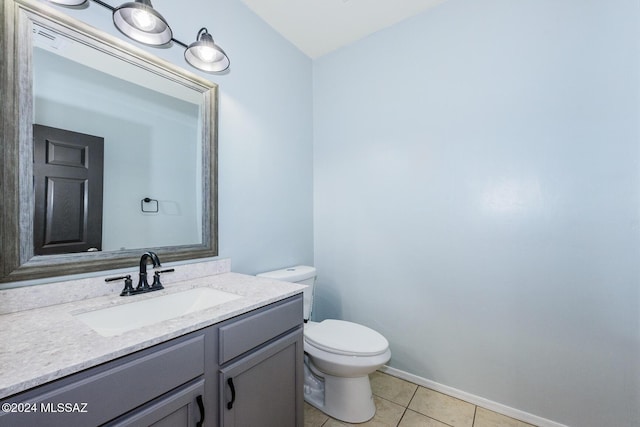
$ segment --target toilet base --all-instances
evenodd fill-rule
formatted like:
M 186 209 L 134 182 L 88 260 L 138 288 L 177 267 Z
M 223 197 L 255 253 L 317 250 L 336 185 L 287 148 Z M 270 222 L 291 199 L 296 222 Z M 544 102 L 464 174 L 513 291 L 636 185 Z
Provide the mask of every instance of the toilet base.
M 375 415 L 376 409 L 368 375 L 360 377 L 336 377 L 319 372 L 311 363 L 308 367 L 308 361 L 305 361 L 305 380 L 304 395 L 305 401 L 331 417 L 349 423 L 360 423 L 368 421 Z

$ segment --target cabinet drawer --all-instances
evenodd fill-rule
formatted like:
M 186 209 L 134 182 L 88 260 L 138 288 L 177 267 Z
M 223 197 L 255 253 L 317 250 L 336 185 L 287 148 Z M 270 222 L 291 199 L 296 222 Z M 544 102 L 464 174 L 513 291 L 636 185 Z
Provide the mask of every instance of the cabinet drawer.
M 279 305 L 273 306 L 264 311 L 238 320 L 233 320 L 230 324 L 219 327 L 219 363 L 223 364 L 247 351 L 260 345 L 297 326 L 302 324 L 303 312 L 302 298 L 300 295 Z
M 85 371 L 38 388 L 6 399 L 5 402 L 27 402 L 36 404 L 38 411 L 30 413 L 7 413 L 0 415 L 0 425 L 5 426 L 45 425 L 49 426 L 96 425 L 102 424 L 147 402 L 203 374 L 204 370 L 204 336 L 200 335 L 171 345 L 162 345 L 122 359 Z M 59 411 L 61 404 L 78 404 L 78 412 L 66 412 L 64 408 Z

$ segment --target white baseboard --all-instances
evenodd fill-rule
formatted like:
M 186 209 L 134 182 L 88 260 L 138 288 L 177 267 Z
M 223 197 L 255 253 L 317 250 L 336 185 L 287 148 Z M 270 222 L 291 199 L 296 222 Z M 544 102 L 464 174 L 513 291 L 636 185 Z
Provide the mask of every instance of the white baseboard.
M 436 382 L 392 367 L 386 365 L 379 369 L 382 372 L 393 376 L 442 393 L 507 416 L 540 427 L 569 427 L 567 426 L 502 404 L 501 404 Z

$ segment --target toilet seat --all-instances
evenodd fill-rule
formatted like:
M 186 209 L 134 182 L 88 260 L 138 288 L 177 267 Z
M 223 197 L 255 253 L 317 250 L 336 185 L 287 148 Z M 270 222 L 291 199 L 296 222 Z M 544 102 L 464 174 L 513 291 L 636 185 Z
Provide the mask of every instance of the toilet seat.
M 305 330 L 304 335 L 305 341 L 309 344 L 315 347 L 333 354 L 352 356 L 374 356 L 382 354 L 388 350 L 389 344 L 385 337 L 377 332 L 365 326 L 358 324 L 346 321 L 331 319 L 327 319 Z

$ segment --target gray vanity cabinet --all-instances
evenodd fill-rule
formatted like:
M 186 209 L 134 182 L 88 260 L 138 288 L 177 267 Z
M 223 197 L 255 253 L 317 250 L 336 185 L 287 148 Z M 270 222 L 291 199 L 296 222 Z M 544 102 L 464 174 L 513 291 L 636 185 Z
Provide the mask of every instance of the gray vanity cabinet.
M 0 427 L 58 426 L 63 427 L 107 426 L 112 427 L 216 427 L 220 426 L 265 427 L 301 427 L 303 414 L 303 348 L 302 295 L 297 295 L 205 328 L 1 400 L 0 404 L 16 404 L 14 412 L 0 412 Z M 229 408 L 232 397 L 230 383 L 234 385 L 235 399 Z

